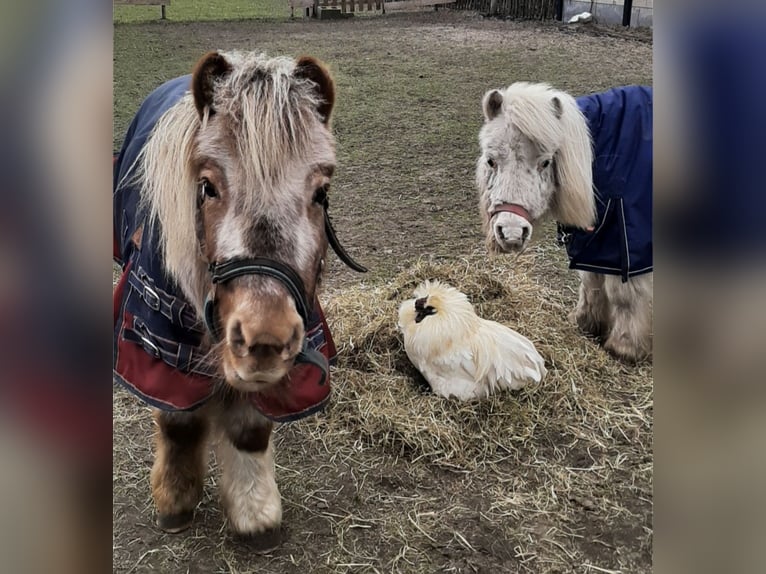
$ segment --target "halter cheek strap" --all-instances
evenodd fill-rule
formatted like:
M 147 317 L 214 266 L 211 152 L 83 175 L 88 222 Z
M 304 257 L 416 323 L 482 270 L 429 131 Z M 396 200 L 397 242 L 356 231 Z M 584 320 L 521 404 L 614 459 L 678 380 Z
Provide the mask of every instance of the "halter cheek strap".
M 517 204 L 503 203 L 496 206 L 490 214 L 490 220 L 496 215 L 502 212 L 512 213 L 517 215 L 521 217 L 531 223 L 532 218 L 528 211 L 522 206 Z

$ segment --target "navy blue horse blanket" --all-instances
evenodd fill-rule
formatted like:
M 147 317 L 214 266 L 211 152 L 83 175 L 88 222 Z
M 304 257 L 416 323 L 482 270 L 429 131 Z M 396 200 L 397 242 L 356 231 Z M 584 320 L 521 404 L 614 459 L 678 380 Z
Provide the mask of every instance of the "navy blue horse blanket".
M 629 86 L 577 98 L 577 103 L 587 120 L 593 144 L 593 183 L 598 217 L 593 231 L 561 226 L 560 230 L 570 261 L 570 268 L 598 273 L 620 275 L 625 282 L 631 277 L 653 271 L 652 236 L 653 92 L 651 87 Z
M 206 363 L 206 344 L 204 323 L 164 269 L 159 248 L 159 229 L 145 229 L 146 217 L 139 205 L 140 193 L 135 176 L 136 162 L 154 127 L 164 113 L 189 92 L 191 75 L 168 81 L 150 94 L 142 104 L 127 131 L 122 148 L 114 163 L 113 200 L 114 258 L 123 271 L 113 296 L 114 311 L 113 374 L 116 381 L 152 406 L 165 410 L 192 410 L 206 403 L 213 395 L 219 380 L 216 369 Z M 284 380 L 264 393 L 249 393 L 249 398 L 264 415 L 276 421 L 286 422 L 313 414 L 327 403 L 330 395 L 329 372 L 325 375 L 316 367 L 303 364 L 295 366 Z M 319 303 L 315 301 L 307 327 L 307 344 L 322 354 L 330 364 L 335 360 L 336 349 Z

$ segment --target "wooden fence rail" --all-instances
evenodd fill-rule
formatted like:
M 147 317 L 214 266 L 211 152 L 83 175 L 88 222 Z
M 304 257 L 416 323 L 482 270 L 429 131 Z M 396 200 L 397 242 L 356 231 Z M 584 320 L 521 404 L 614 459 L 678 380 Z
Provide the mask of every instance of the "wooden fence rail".
M 296 8 L 304 10 L 306 17 L 312 16 L 317 17 L 322 9 L 339 9 L 341 13 L 346 14 L 368 11 L 379 11 L 383 13 L 411 8 L 428 7 L 438 8 L 439 5 L 454 4 L 456 0 L 288 0 L 292 18 Z
M 557 0 L 455 0 L 455 9 L 466 10 L 473 10 L 481 13 L 520 19 L 537 20 L 556 19 L 556 12 Z

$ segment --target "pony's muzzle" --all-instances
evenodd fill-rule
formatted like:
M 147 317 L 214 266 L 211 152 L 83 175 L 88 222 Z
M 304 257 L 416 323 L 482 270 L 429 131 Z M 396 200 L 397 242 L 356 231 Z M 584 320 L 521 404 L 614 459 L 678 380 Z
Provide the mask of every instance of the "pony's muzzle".
M 279 381 L 289 372 L 302 348 L 305 332 L 303 320 L 297 311 L 293 300 L 275 280 L 248 277 L 233 281 L 232 292 L 222 294 L 219 305 L 225 345 L 223 361 L 227 381 L 234 386 L 249 390 L 261 385 Z M 270 285 L 265 289 L 253 290 L 250 285 L 254 282 Z
M 300 349 L 296 345 L 302 338 L 300 328 L 302 324 L 296 324 L 291 328 L 286 329 L 252 330 L 248 331 L 244 329 L 241 320 L 235 318 L 231 323 L 227 340 L 235 356 L 244 358 L 267 359 L 271 355 L 278 355 L 282 360 L 286 361 L 294 358 Z
M 532 225 L 524 218 L 514 213 L 501 212 L 494 216 L 491 227 L 494 241 L 503 252 L 519 253 L 524 250 L 532 234 Z

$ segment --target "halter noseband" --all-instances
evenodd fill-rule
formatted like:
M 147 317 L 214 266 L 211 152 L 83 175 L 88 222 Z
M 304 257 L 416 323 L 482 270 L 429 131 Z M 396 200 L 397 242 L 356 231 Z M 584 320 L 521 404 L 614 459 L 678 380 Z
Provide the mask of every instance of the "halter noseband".
M 289 266 L 272 259 L 258 257 L 233 259 L 218 263 L 211 264 L 209 268 L 214 287 L 213 291 L 206 301 L 204 311 L 206 324 L 215 340 L 221 340 L 221 329 L 215 318 L 215 285 L 227 282 L 237 277 L 247 275 L 262 275 L 276 279 L 284 285 L 295 302 L 297 311 L 301 317 L 306 331 L 309 319 L 309 307 L 306 297 L 304 284 L 299 275 Z M 317 367 L 321 374 L 319 385 L 324 385 L 327 379 L 327 366 L 325 357 L 318 351 L 309 347 L 307 338 L 304 336 L 299 353 L 295 358 L 295 364 L 308 364 Z
M 308 330 L 308 326 L 311 309 L 307 300 L 304 283 L 298 274 L 290 266 L 272 259 L 261 257 L 252 258 L 235 258 L 208 265 L 213 285 L 213 290 L 206 301 L 204 309 L 204 319 L 207 327 L 216 342 L 221 339 L 221 329 L 216 320 L 215 286 L 229 281 L 237 277 L 248 275 L 261 275 L 273 278 L 283 284 L 295 302 L 296 309 L 303 322 L 304 330 Z M 325 199 L 323 204 L 325 231 L 329 243 L 340 259 L 353 270 L 365 273 L 368 269 L 356 262 L 341 245 L 332 226 L 328 212 L 329 202 Z M 321 374 L 320 386 L 325 384 L 328 374 L 327 360 L 319 351 L 309 346 L 308 339 L 304 336 L 299 354 L 295 357 L 295 364 L 311 365 L 319 369 Z
M 210 264 L 209 269 L 213 285 L 222 284 L 240 276 L 249 275 L 262 275 L 274 278 L 281 282 L 295 302 L 297 312 L 301 317 L 305 328 L 308 322 L 309 310 L 303 282 L 294 270 L 276 260 L 258 257 L 259 258 L 245 258 L 231 259 L 218 263 Z M 215 319 L 215 296 L 213 292 L 206 302 L 204 311 L 206 326 L 216 340 L 220 340 L 221 330 Z
M 215 286 L 229 281 L 237 277 L 248 275 L 263 275 L 277 280 L 284 285 L 290 295 L 294 299 L 297 311 L 303 320 L 304 328 L 308 325 L 311 308 L 307 300 L 304 284 L 299 275 L 289 266 L 273 259 L 262 257 L 252 258 L 233 258 L 208 265 L 213 285 L 213 290 L 205 303 L 204 312 L 204 318 L 207 328 L 216 341 L 221 339 L 221 330 L 217 323 L 215 316 L 216 305 L 215 298 Z M 340 259 L 353 270 L 362 273 L 367 272 L 367 268 L 356 262 L 343 247 L 337 237 L 328 214 L 329 203 L 326 198 L 323 203 L 325 232 L 329 243 Z M 304 350 L 301 354 L 305 352 L 306 342 L 304 339 Z
M 528 211 L 523 207 L 521 205 L 508 203 L 503 203 L 496 206 L 490 214 L 490 220 L 496 215 L 502 212 L 506 212 L 515 214 L 521 217 L 527 221 L 531 223 L 532 219 Z

